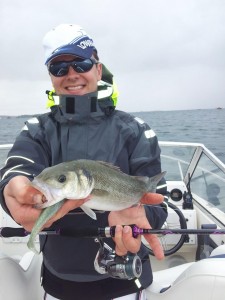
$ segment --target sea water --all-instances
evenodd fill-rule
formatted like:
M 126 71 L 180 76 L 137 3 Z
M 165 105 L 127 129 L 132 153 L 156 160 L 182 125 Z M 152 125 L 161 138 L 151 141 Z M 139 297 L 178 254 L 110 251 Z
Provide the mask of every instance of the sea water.
M 130 113 L 141 118 L 153 129 L 158 137 L 159 141 L 197 142 L 204 144 L 207 148 L 223 162 L 225 163 L 225 109 L 201 109 L 197 110 L 164 111 L 137 112 Z M 19 133 L 24 125 L 24 122 L 33 116 L 24 116 L 12 117 L 0 116 L 0 144 L 13 143 L 16 137 Z

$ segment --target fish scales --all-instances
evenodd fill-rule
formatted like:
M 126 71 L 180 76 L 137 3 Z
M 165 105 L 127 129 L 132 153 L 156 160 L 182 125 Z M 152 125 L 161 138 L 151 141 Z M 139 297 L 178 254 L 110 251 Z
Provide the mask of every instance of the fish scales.
M 42 193 L 47 201 L 43 204 L 39 205 L 39 208 L 47 209 L 47 212 L 43 211 L 33 228 L 28 243 L 28 247 L 34 251 L 34 241 L 37 234 L 54 213 L 62 206 L 64 199 L 73 199 L 74 201 L 86 198 L 91 194 L 91 199 L 84 203 L 81 208 L 84 212 L 92 218 L 96 220 L 96 216 L 92 209 L 107 211 L 120 210 L 130 207 L 138 203 L 144 194 L 156 191 L 157 184 L 164 175 L 165 172 L 152 177 L 143 177 L 131 176 L 124 173 L 117 167 L 105 162 L 82 159 L 63 163 L 44 169 L 39 175 L 35 177 L 31 185 Z

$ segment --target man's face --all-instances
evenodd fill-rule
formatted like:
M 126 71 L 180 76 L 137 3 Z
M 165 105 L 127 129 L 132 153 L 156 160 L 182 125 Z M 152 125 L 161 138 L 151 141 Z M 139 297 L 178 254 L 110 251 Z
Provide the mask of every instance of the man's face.
M 94 64 L 90 71 L 83 73 L 77 73 L 70 65 L 69 70 L 67 75 L 60 77 L 55 77 L 50 72 L 50 77 L 55 90 L 58 95 L 82 95 L 93 92 L 97 91 L 97 81 L 101 80 L 102 72 L 102 66 L 99 62 L 98 64 Z M 54 59 L 51 63 L 61 61 L 59 62 L 66 61 L 72 61 L 76 59 L 76 57 L 69 55 L 63 55 Z

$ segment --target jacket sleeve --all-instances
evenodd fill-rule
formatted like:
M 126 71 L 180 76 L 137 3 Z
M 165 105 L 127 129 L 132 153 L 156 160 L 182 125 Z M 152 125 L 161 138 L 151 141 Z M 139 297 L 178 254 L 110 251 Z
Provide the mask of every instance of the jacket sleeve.
M 0 201 L 2 206 L 5 211 L 9 214 L 9 212 L 5 204 L 3 193 L 4 188 L 11 178 L 20 175 L 25 176 L 30 179 L 33 179 L 34 176 L 39 174 L 43 169 L 49 166 L 49 160 L 45 150 L 43 146 L 32 138 L 28 131 L 25 125 L 24 129 L 17 138 L 13 146 L 9 152 L 7 158 L 5 165 L 0 171 L 0 176 L 1 180 L 0 183 Z
M 141 119 L 136 118 L 137 122 L 137 127 L 138 133 L 137 137 L 133 141 L 132 152 L 130 156 L 130 171 L 131 175 L 140 176 L 146 176 L 151 177 L 158 174 L 158 173 L 162 172 L 161 168 L 161 164 L 160 155 L 161 151 L 159 146 L 157 137 L 154 131 L 145 123 Z M 161 205 L 149 206 L 145 205 L 145 209 L 147 217 L 153 229 L 161 228 L 167 217 L 167 205 L 163 203 Z M 158 184 L 156 192 L 164 195 L 164 201 L 166 201 L 167 190 L 165 178 L 162 178 Z

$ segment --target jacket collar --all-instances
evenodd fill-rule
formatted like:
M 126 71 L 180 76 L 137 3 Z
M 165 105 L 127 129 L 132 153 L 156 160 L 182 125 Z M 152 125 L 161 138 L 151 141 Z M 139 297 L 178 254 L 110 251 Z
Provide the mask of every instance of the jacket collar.
M 82 121 L 90 117 L 95 117 L 107 115 L 111 114 L 114 110 L 113 102 L 110 96 L 105 93 L 104 96 L 102 93 L 95 92 L 87 94 L 81 96 L 75 95 L 77 96 L 71 95 L 63 95 L 59 96 L 59 104 L 51 107 L 52 114 L 53 114 L 56 120 L 60 122 L 77 121 L 77 122 Z M 101 98 L 99 99 L 100 94 Z

